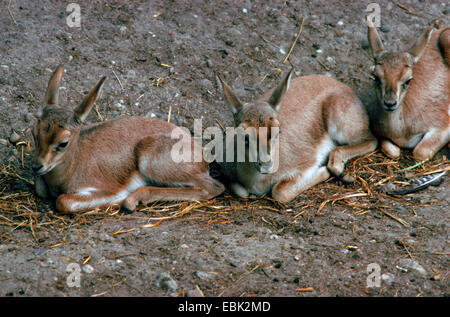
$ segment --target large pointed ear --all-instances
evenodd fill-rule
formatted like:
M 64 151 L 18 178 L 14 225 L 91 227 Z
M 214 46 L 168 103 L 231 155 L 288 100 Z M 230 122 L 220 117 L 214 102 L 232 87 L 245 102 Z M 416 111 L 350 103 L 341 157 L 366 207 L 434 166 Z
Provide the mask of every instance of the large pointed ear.
M 64 70 L 63 66 L 59 65 L 52 75 L 49 81 L 45 97 L 45 101 L 47 105 L 58 105 L 59 97 L 59 88 L 61 84 L 62 78 L 64 74 Z
M 368 28 L 368 40 L 370 49 L 372 53 L 372 57 L 375 59 L 378 54 L 384 50 L 384 48 L 380 37 L 377 31 L 377 30 L 369 16 L 368 16 L 366 20 L 367 20 Z
M 274 110 L 278 112 L 289 88 L 290 82 L 293 72 L 294 68 L 291 68 L 291 69 L 283 79 L 281 83 L 277 86 L 268 100 L 269 105 L 271 105 L 274 109 Z
M 219 80 L 221 84 L 224 96 L 226 102 L 230 108 L 234 115 L 241 111 L 243 107 L 243 103 L 240 100 L 234 93 L 232 90 L 224 80 L 218 75 L 216 75 Z
M 100 94 L 102 88 L 106 77 L 102 77 L 100 80 L 84 99 L 81 104 L 77 107 L 75 108 L 74 113 L 77 118 L 82 122 L 86 119 L 91 109 L 92 109 L 93 105 L 97 98 Z
M 412 55 L 414 59 L 414 63 L 417 63 L 425 51 L 426 48 L 430 40 L 434 28 L 438 26 L 436 23 L 432 22 L 431 24 L 425 32 L 419 37 L 408 51 L 408 53 Z

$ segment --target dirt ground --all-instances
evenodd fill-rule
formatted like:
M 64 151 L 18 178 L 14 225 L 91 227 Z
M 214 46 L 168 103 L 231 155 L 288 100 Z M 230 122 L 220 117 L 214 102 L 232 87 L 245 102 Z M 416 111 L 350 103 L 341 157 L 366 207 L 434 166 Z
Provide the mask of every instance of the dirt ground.
M 14 224 L 6 211 L 0 210 L 0 296 L 221 296 L 449 296 L 449 202 L 448 175 L 441 185 L 396 200 L 385 198 L 378 202 L 367 200 L 366 212 L 357 212 L 346 205 L 326 203 L 318 212 L 319 205 L 331 196 L 330 188 L 338 187 L 333 179 L 299 196 L 292 205 L 282 206 L 265 198 L 263 208 L 254 202 L 235 198 L 226 192 L 217 202 L 224 208 L 223 217 L 201 211 L 161 222 L 156 221 L 151 210 L 143 208 L 130 215 L 108 212 L 78 217 L 60 217 L 49 203 L 34 196 L 30 166 L 31 155 L 27 149 L 9 141 L 13 131 L 29 142 L 33 113 L 42 102 L 49 76 L 59 63 L 67 69 L 61 92 L 61 104 L 75 106 L 103 75 L 107 76 L 102 99 L 97 103 L 99 111 L 90 113 L 89 122 L 108 120 L 124 114 L 157 117 L 167 121 L 170 112 L 172 122 L 193 129 L 193 118 L 203 118 L 203 128 L 216 124 L 216 119 L 231 127 L 232 119 L 215 80 L 215 73 L 221 73 L 243 100 L 250 100 L 276 84 L 289 65 L 283 63 L 305 17 L 302 33 L 290 56 L 297 76 L 315 73 L 331 75 L 351 86 L 366 105 L 373 105 L 375 97 L 369 75 L 371 63 L 366 48 L 365 8 L 375 0 L 353 1 L 249 1 L 81 1 L 81 27 L 68 27 L 65 1 L 36 1 L 14 0 L 0 2 L 0 159 L 3 167 L 18 172 L 0 185 L 0 193 L 5 204 L 19 196 L 34 203 L 33 215 Z M 448 23 L 449 2 L 402 0 L 403 9 L 393 1 L 380 1 L 383 39 L 393 47 L 403 48 L 419 35 L 432 17 L 440 17 Z M 380 287 L 368 287 L 371 265 L 379 268 Z M 370 206 L 382 202 L 390 215 Z M 443 158 L 441 154 L 429 164 L 438 166 Z M 358 190 L 356 184 L 345 187 L 350 191 Z M 352 201 L 356 205 L 363 199 L 356 196 Z M 158 217 L 171 215 L 160 210 Z M 359 175 L 364 179 L 371 179 L 367 173 Z

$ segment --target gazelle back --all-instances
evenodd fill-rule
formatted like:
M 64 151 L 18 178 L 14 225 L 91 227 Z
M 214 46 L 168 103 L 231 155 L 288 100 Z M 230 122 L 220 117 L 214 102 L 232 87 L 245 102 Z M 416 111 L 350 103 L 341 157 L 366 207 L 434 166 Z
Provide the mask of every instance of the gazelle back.
M 188 142 L 184 148 L 201 155 L 202 150 L 188 134 L 182 136 L 181 141 L 172 138 L 172 132 L 178 127 L 167 122 L 143 117 L 123 117 L 115 120 L 83 126 L 84 122 L 102 88 L 105 78 L 101 79 L 79 106 L 72 110 L 58 104 L 58 91 L 64 71 L 63 67 L 59 66 L 50 79 L 46 95 L 46 106 L 38 111 L 36 123 L 33 132 L 36 148 L 33 170 L 36 175 L 36 191 L 39 196 L 46 197 L 50 195 L 56 198 L 56 206 L 59 212 L 78 212 L 114 204 L 122 204 L 122 210 L 128 212 L 134 210 L 137 204 L 141 202 L 145 204 L 156 200 L 194 200 L 209 199 L 224 192 L 224 185 L 209 176 L 207 163 L 203 160 L 199 162 L 175 162 L 172 157 L 172 146 L 178 142 Z

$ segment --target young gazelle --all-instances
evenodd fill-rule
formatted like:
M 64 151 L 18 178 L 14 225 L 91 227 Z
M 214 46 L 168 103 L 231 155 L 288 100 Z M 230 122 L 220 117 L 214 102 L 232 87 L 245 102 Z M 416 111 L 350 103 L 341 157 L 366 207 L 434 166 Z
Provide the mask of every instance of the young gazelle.
M 250 161 L 247 153 L 243 162 L 225 162 L 220 164 L 231 189 L 237 196 L 246 197 L 250 194 L 260 196 L 270 192 L 273 198 L 281 202 L 289 202 L 303 191 L 329 178 L 331 174 L 350 182 L 352 177 L 344 176 L 344 165 L 350 159 L 376 150 L 377 142 L 369 130 L 369 120 L 364 106 L 349 87 L 327 76 L 312 75 L 291 79 L 292 69 L 277 87 L 269 91 L 255 101 L 248 103 L 241 102 L 228 85 L 219 77 L 223 90 L 225 99 L 233 113 L 237 130 L 255 131 L 255 133 L 249 132 L 245 148 L 246 153 L 254 151 L 256 147 L 249 147 L 250 143 L 258 144 L 258 151 L 263 151 L 267 157 L 264 162 L 260 160 L 259 153 L 253 153 L 254 161 Z M 261 126 L 276 132 L 259 133 Z M 231 150 L 228 142 L 224 152 Z
M 173 144 L 180 141 L 171 137 L 172 133 L 176 126 L 167 122 L 141 117 L 125 117 L 110 121 L 83 126 L 82 122 L 86 119 L 103 85 L 105 77 L 100 80 L 79 106 L 73 110 L 58 105 L 58 91 L 64 71 L 63 67 L 59 66 L 50 79 L 45 97 L 47 105 L 38 111 L 33 134 L 36 147 L 36 154 L 32 168 L 37 176 L 35 181 L 37 194 L 42 197 L 54 196 L 57 210 L 63 213 L 73 213 L 115 204 L 122 204 L 122 211 L 131 212 L 139 202 L 146 203 L 159 200 L 196 200 L 209 199 L 224 192 L 224 186 L 209 176 L 206 161 L 176 163 L 172 158 L 171 150 Z M 191 149 L 193 153 L 202 153 L 202 148 L 194 142 L 190 135 L 182 135 L 182 140 L 189 143 L 184 149 Z
M 374 61 L 374 73 L 377 83 L 377 91 L 379 106 L 370 113 L 372 130 L 380 138 L 381 148 L 386 155 L 392 158 L 400 156 L 400 148 L 406 148 L 413 149 L 413 155 L 415 159 L 421 161 L 432 158 L 438 151 L 450 141 L 450 27 L 432 32 L 437 25 L 434 21 L 427 30 L 419 37 L 408 51 L 396 52 L 385 50 L 376 29 L 368 18 L 368 38 Z

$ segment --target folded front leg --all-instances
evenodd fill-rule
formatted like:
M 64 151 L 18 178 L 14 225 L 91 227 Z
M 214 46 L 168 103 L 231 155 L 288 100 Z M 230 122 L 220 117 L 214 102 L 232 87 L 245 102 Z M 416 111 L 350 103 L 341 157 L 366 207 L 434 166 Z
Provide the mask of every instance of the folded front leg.
M 285 178 L 276 183 L 272 190 L 272 197 L 277 200 L 283 203 L 287 203 L 292 200 L 298 195 L 302 192 L 319 183 L 324 181 L 330 177 L 330 174 L 327 167 L 323 166 L 318 168 L 316 167 L 310 168 L 309 170 L 298 172 L 293 176 L 288 178 Z
M 382 139 L 381 141 L 381 145 L 380 145 L 382 152 L 390 158 L 395 159 L 399 157 L 400 155 L 400 148 L 396 145 L 390 141 L 386 139 Z
M 427 132 L 417 146 L 413 149 L 413 158 L 419 161 L 423 161 L 431 158 L 444 146 L 450 141 L 450 128 L 444 130 L 440 130 L 434 129 Z
M 349 176 L 344 174 L 344 170 L 346 162 L 351 159 L 368 153 L 376 149 L 377 143 L 377 139 L 372 139 L 367 141 L 355 144 L 339 146 L 334 149 L 330 152 L 327 167 L 330 172 L 337 177 L 342 179 L 345 182 L 351 182 L 354 180 Z
M 239 183 L 235 182 L 231 183 L 229 185 L 230 190 L 236 195 L 241 198 L 247 198 L 249 197 L 249 193 L 247 189 Z

